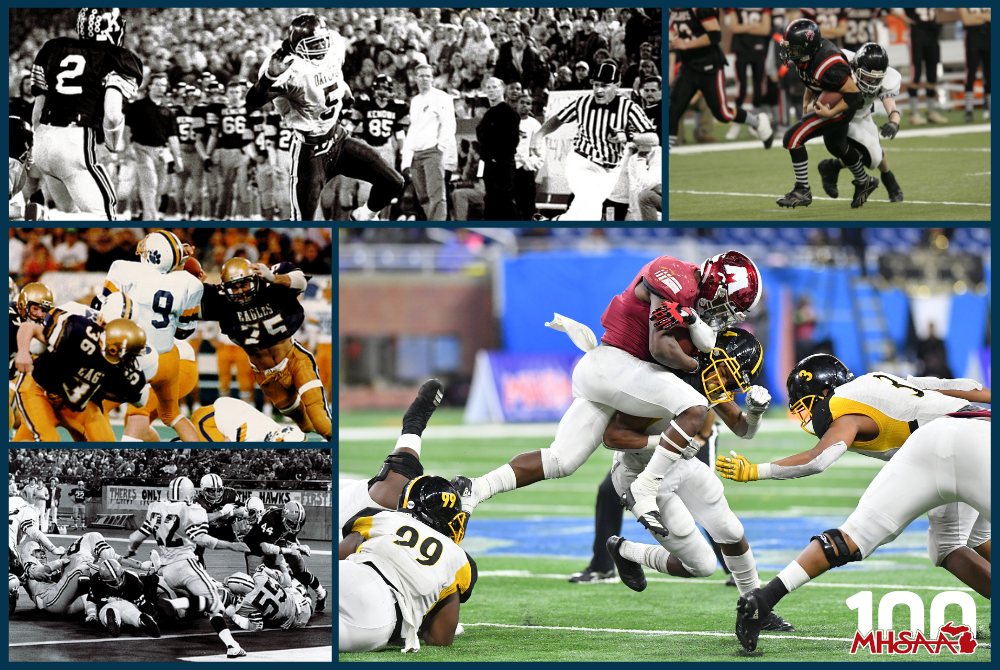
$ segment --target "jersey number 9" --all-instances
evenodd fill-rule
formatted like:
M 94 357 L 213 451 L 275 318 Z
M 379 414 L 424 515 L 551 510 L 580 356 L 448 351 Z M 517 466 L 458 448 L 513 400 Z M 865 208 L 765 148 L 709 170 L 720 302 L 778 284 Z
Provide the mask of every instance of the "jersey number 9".
M 423 559 L 416 559 L 417 563 L 429 566 L 436 564 L 440 558 L 443 552 L 443 544 L 436 538 L 432 537 L 428 537 L 418 546 Z M 394 533 L 402 539 L 394 541 L 394 544 L 406 547 L 415 547 L 419 541 L 419 535 L 416 529 L 409 526 L 402 526 Z

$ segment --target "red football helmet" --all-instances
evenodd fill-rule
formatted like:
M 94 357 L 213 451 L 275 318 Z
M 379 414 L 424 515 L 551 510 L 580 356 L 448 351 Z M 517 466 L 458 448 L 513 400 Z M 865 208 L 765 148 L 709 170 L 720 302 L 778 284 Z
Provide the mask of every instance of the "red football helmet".
M 703 321 L 717 331 L 742 323 L 759 302 L 762 294 L 762 283 L 759 271 L 751 259 L 738 251 L 730 251 L 705 260 L 701 268 L 702 275 L 695 306 Z

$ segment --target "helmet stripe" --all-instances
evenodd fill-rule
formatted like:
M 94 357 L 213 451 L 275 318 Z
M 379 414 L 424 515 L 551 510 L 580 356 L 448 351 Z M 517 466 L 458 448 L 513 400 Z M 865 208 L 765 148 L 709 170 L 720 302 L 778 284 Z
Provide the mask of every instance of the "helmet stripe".
M 126 293 L 122 293 L 124 300 L 124 311 L 123 318 L 132 319 L 133 311 L 133 302 L 130 297 Z
M 176 269 L 180 262 L 181 255 L 178 247 L 176 238 L 172 233 L 165 231 L 157 231 L 166 238 L 171 248 L 173 255 L 173 260 L 171 265 L 171 269 Z
M 763 348 L 760 344 L 760 354 L 758 359 L 756 363 L 750 373 L 751 377 L 755 374 L 761 365 L 763 360 Z
M 404 510 L 408 505 L 410 492 L 417 481 L 426 476 L 427 475 L 421 475 L 416 478 L 410 481 L 406 488 L 403 503 Z

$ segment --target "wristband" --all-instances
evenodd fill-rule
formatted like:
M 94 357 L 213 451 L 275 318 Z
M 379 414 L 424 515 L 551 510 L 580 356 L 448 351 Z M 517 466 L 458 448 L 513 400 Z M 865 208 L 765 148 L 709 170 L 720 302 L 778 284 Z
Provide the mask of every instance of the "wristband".
M 659 445 L 660 439 L 660 434 L 648 436 L 647 443 L 647 449 L 654 449 Z
M 744 415 L 745 420 L 748 426 L 757 425 L 760 420 L 762 415 L 754 413 L 748 411 Z
M 757 470 L 758 480 L 762 480 L 771 479 L 772 472 L 771 471 L 771 463 L 762 463 L 757 465 Z

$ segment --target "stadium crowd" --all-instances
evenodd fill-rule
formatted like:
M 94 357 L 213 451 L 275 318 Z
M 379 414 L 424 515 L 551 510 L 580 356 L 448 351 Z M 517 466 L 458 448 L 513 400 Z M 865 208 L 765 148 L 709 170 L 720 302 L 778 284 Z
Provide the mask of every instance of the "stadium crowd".
M 269 487 L 299 487 L 301 482 L 323 482 L 327 487 L 332 480 L 332 454 L 330 450 L 304 450 L 253 449 L 241 450 L 141 449 L 83 450 L 44 449 L 10 449 L 9 454 L 9 474 L 22 487 L 31 476 L 41 478 L 47 486 L 53 476 L 63 484 L 73 484 L 82 479 L 88 491 L 93 491 L 112 481 L 118 484 L 149 485 L 165 485 L 175 477 L 186 476 L 196 483 L 207 473 L 219 474 L 227 484 L 235 481 L 258 482 L 272 482 Z

